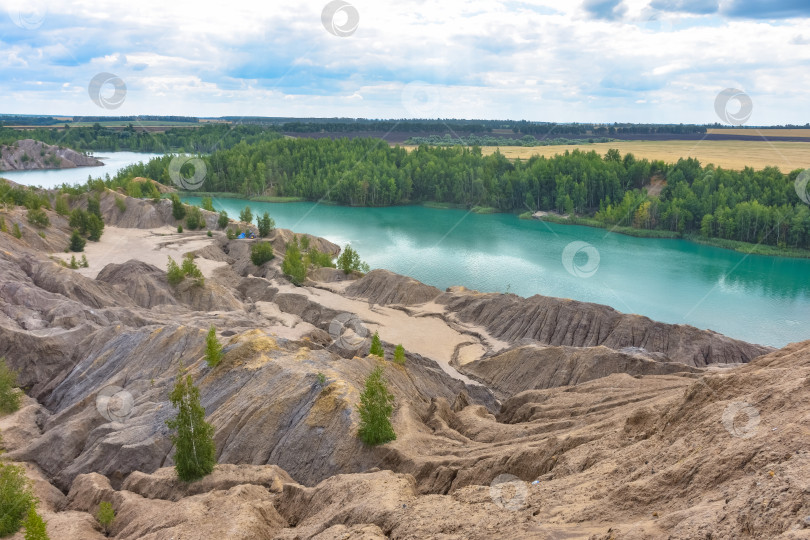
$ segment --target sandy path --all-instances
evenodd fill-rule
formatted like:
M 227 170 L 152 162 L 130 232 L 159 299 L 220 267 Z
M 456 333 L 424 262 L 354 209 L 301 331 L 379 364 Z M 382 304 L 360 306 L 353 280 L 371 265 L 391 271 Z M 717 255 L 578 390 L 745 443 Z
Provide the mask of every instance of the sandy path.
M 468 384 L 480 385 L 459 372 L 449 364 L 458 345 L 475 342 L 475 338 L 459 332 L 437 317 L 413 317 L 400 310 L 378 305 L 372 305 L 367 302 L 347 298 L 328 290 L 304 287 L 297 288 L 287 283 L 273 281 L 274 286 L 278 287 L 280 293 L 303 294 L 323 306 L 337 311 L 356 314 L 363 322 L 371 336 L 377 330 L 381 338 L 388 343 L 401 344 L 407 350 L 432 359 L 449 375 Z M 464 349 L 473 349 L 473 355 L 481 356 L 486 350 L 481 344 L 468 346 Z
M 185 253 L 204 248 L 214 240 L 206 236 L 205 232 L 195 232 L 177 233 L 175 229 L 168 227 L 153 229 L 122 228 L 106 225 L 100 242 L 87 242 L 84 252 L 90 267 L 77 270 L 82 275 L 95 279 L 100 271 L 109 263 L 120 264 L 132 259 L 140 260 L 166 270 L 169 255 L 179 263 Z M 198 258 L 196 262 L 206 277 L 210 277 L 215 269 L 226 265 L 227 263 Z M 69 253 L 55 253 L 51 254 L 68 263 L 73 255 L 80 261 L 81 254 Z
M 377 330 L 386 342 L 403 345 L 407 350 L 432 359 L 449 375 L 470 384 L 478 384 L 457 371 L 450 363 L 457 351 L 461 365 L 479 358 L 492 348 L 498 349 L 505 345 L 496 341 L 483 343 L 478 338 L 462 333 L 438 317 L 429 315 L 443 311 L 443 306 L 428 304 L 411 309 L 412 315 L 399 310 L 345 297 L 339 293 L 351 282 L 331 284 L 335 290 L 310 287 L 295 287 L 289 283 L 275 281 L 273 285 L 278 287 L 280 292 L 306 295 L 315 302 L 337 311 L 356 314 L 364 323 L 371 336 Z M 203 232 L 176 233 L 173 228 L 139 229 L 107 226 L 100 242 L 87 242 L 84 253 L 90 266 L 76 271 L 94 280 L 105 266 L 112 263 L 120 264 L 134 258 L 165 270 L 169 255 L 179 262 L 185 253 L 207 247 L 213 240 Z M 313 328 L 298 317 L 280 312 L 275 304 L 261 303 L 256 307 L 263 316 L 277 323 L 268 329 L 295 340 Z M 209 279 L 216 268 L 224 267 L 227 263 L 198 258 L 195 262 Z M 53 253 L 52 255 L 68 262 L 74 253 Z

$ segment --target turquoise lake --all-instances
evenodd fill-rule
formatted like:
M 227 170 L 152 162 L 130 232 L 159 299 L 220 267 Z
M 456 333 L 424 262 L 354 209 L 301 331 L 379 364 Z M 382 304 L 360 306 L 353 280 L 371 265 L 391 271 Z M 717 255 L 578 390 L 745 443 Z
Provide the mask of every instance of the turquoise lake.
M 710 329 L 746 341 L 780 347 L 792 342 L 810 339 L 810 260 L 753 256 L 678 240 L 639 239 L 592 228 L 520 220 L 511 214 L 478 215 L 459 210 L 440 210 L 414 206 L 383 208 L 353 208 L 307 203 L 270 204 L 218 198 L 213 204 L 233 217 L 248 203 L 255 213 L 268 211 L 278 226 L 321 236 L 343 246 L 349 242 L 373 268 L 385 268 L 443 289 L 456 284 L 486 292 L 511 292 L 526 297 L 538 294 L 606 304 L 622 312 L 639 314 L 661 321 Z M 115 171 L 130 163 L 149 159 L 153 154 L 97 152 L 105 167 L 44 171 L 8 172 L 1 175 L 23 184 L 50 187 L 64 183 L 74 183 Z M 199 198 L 186 198 L 188 203 L 199 204 Z
M 781 347 L 791 342 L 810 339 L 810 260 L 753 256 L 679 240 L 642 239 L 612 233 L 599 229 L 522 220 L 511 214 L 476 215 L 459 210 L 441 210 L 415 206 L 380 208 L 354 208 L 308 203 L 261 203 L 232 199 L 215 199 L 216 210 L 224 209 L 234 218 L 247 203 L 255 213 L 268 211 L 279 227 L 321 236 L 343 246 L 349 242 L 372 268 L 384 268 L 441 288 L 460 285 L 486 292 L 510 292 L 526 297 L 538 294 L 606 304 L 626 313 L 635 313 L 668 323 L 688 324 L 756 343 Z M 188 197 L 185 202 L 198 205 L 201 199 Z

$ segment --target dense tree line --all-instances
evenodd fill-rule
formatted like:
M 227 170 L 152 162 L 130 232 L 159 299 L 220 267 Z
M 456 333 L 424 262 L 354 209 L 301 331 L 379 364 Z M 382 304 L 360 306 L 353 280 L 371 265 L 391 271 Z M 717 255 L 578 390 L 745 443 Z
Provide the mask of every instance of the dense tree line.
M 228 148 L 242 141 L 251 143 L 262 140 L 271 140 L 282 136 L 276 131 L 258 126 L 232 126 L 225 124 L 209 124 L 196 128 L 171 128 L 164 132 L 137 131 L 132 124 L 124 129 L 112 129 L 97 124 L 87 127 L 47 128 L 39 128 L 28 130 L 18 130 L 10 128 L 0 128 L 0 144 L 12 144 L 20 139 L 29 138 L 55 145 L 72 148 L 78 151 L 127 151 L 160 153 L 176 151 L 198 153 L 206 153 L 221 148 Z
M 468 206 L 486 206 L 505 211 L 547 210 L 592 217 L 602 224 L 666 231 L 789 247 L 810 248 L 810 209 L 797 196 L 794 183 L 800 171 L 784 174 L 777 169 L 730 171 L 703 166 L 695 159 L 682 159 L 676 164 L 636 159 L 632 154 L 621 155 L 618 150 L 609 150 L 605 155 L 577 150 L 549 158 L 536 156 L 526 160 L 511 161 L 498 152 L 484 157 L 480 148 L 419 146 L 411 152 L 376 139 L 278 139 L 250 144 L 244 142 L 203 157 L 207 170 L 203 191 L 304 198 L 360 206 L 381 206 L 436 201 Z M 114 182 L 125 183 L 136 176 L 147 176 L 169 184 L 168 167 L 170 156 L 126 168 Z M 645 188 L 654 179 L 667 182 L 659 196 L 649 196 Z
M 319 132 L 338 133 L 363 132 L 410 132 L 433 133 L 444 133 L 450 131 L 461 131 L 467 133 L 478 133 L 491 132 L 493 126 L 475 122 L 464 122 L 451 120 L 445 121 L 432 121 L 390 120 L 388 121 L 322 122 L 288 122 L 280 125 L 280 130 L 284 132 L 297 133 L 315 133 Z
M 64 122 L 52 117 L 42 116 L 12 115 L 0 115 L 0 126 L 11 126 L 15 125 L 26 126 L 46 126 L 59 124 Z
M 195 117 L 177 116 L 166 116 L 140 115 L 138 116 L 75 116 L 71 118 L 71 122 L 129 122 L 152 121 L 198 123 L 199 119 Z M 44 126 L 65 124 L 65 118 L 57 118 L 50 116 L 24 115 L 0 115 L 0 125 L 5 126 Z
M 594 126 L 592 132 L 596 135 L 636 134 L 644 135 L 645 134 L 704 134 L 708 132 L 706 126 L 688 125 L 657 125 L 653 124 L 649 125 L 629 124 L 615 124 L 608 126 Z
M 178 116 L 139 115 L 136 116 L 76 116 L 72 117 L 72 122 L 136 122 L 147 121 L 170 122 L 176 122 L 199 123 L 198 117 Z
M 582 139 L 554 138 L 538 139 L 531 135 L 526 135 L 521 138 L 513 138 L 490 135 L 472 135 L 453 137 L 448 133 L 443 136 L 433 135 L 426 137 L 411 137 L 404 143 L 408 145 L 455 146 L 461 145 L 466 146 L 514 146 L 533 147 L 540 146 L 573 145 L 612 142 L 610 138 L 590 138 Z

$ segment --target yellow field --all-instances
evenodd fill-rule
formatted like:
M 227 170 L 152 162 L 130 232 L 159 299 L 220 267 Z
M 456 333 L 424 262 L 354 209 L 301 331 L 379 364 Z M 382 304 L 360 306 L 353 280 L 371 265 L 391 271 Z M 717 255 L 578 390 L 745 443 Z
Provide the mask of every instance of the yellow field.
M 751 129 L 707 129 L 708 134 L 757 136 L 770 137 L 789 137 L 810 139 L 810 129 L 767 129 L 763 130 Z
M 616 142 L 592 144 L 536 147 L 485 147 L 481 150 L 486 155 L 492 154 L 498 148 L 506 157 L 526 159 L 534 155 L 550 156 L 578 148 L 584 151 L 595 151 L 602 155 L 612 148 L 618 149 L 622 154 L 633 153 L 636 157 L 673 163 L 683 157 L 692 157 L 698 159 L 702 165 L 712 164 L 726 169 L 741 170 L 747 166 L 756 169 L 775 166 L 785 173 L 798 169 L 810 168 L 810 143 L 793 142 L 704 141 L 620 141 Z

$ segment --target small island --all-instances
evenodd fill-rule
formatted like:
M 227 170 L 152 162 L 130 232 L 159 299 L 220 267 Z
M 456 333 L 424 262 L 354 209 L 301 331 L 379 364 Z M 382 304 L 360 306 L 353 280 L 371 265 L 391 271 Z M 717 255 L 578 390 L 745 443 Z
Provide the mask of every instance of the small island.
M 14 144 L 0 146 L 0 171 L 62 169 L 90 166 L 99 166 L 104 165 L 101 161 L 93 157 L 66 147 L 51 145 L 31 139 L 17 140 Z

